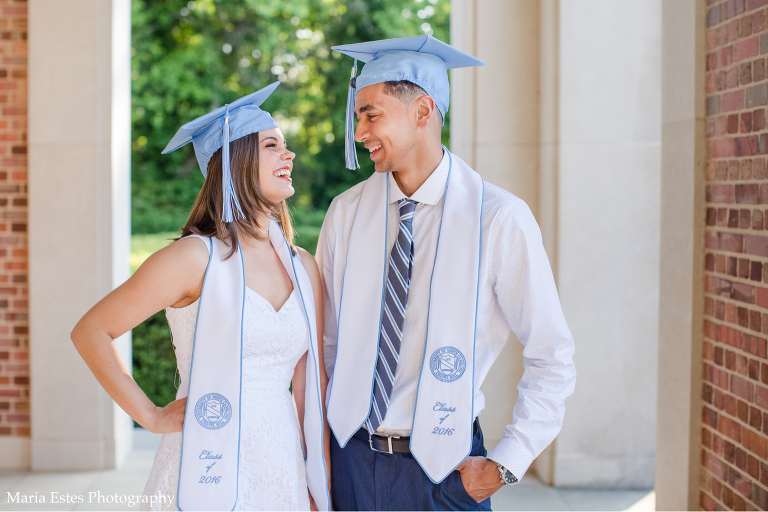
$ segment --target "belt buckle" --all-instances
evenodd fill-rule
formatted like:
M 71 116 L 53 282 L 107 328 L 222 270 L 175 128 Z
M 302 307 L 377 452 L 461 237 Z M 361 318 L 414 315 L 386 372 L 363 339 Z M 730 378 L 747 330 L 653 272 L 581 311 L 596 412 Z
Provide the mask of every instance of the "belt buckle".
M 383 453 L 393 454 L 392 443 L 392 439 L 395 438 L 399 439 L 401 436 L 381 436 L 376 434 L 369 433 L 369 445 L 372 451 Z M 388 445 L 388 450 L 381 450 L 373 447 L 372 439 L 374 435 L 379 438 L 386 438 Z

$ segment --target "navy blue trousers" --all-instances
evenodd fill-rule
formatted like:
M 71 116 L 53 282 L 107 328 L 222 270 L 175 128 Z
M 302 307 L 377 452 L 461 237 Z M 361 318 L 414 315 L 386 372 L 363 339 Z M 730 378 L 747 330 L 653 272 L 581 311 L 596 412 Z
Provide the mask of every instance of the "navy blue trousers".
M 396 453 L 392 454 L 376 452 L 370 449 L 369 444 L 354 437 L 350 439 L 345 448 L 341 449 L 335 437 L 331 434 L 331 484 L 333 507 L 336 511 L 359 510 L 491 510 L 490 497 L 479 504 L 467 493 L 458 471 L 454 471 L 439 484 L 434 484 L 427 476 L 412 455 Z M 470 456 L 485 456 L 487 452 L 484 446 L 482 430 L 478 429 L 474 436 Z

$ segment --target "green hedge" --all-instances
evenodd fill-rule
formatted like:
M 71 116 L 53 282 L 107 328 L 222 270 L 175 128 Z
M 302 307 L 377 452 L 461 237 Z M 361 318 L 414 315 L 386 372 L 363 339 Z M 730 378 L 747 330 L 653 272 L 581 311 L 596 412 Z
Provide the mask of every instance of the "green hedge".
M 135 380 L 156 406 L 163 407 L 175 399 L 176 389 L 174 382 L 176 375 L 176 359 L 172 344 L 169 327 L 165 317 L 164 311 L 160 311 L 133 329 L 133 376 Z

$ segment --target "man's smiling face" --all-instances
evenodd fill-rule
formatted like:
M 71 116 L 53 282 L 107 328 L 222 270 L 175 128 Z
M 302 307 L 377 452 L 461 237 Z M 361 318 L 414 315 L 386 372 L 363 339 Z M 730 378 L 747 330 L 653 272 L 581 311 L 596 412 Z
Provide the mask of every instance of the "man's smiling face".
M 416 142 L 413 133 L 416 128 L 416 113 L 414 104 L 408 105 L 399 99 L 384 92 L 385 83 L 378 83 L 364 88 L 357 92 L 355 99 L 355 114 L 358 119 L 357 128 L 355 132 L 355 141 L 363 143 L 374 163 L 376 172 L 388 172 L 399 171 L 410 155 Z

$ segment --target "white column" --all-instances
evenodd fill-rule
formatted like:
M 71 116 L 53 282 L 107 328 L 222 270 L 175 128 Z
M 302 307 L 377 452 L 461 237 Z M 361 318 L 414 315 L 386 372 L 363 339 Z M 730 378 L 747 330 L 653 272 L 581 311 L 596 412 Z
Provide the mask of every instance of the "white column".
M 508 190 L 526 201 L 535 214 L 538 209 L 539 112 L 539 55 L 538 51 L 539 25 L 539 0 L 454 0 L 452 8 L 452 44 L 486 62 L 486 66 L 452 71 L 451 134 L 452 150 L 467 161 L 485 180 Z
M 467 78 L 466 72 L 452 74 L 452 145 L 461 157 L 464 151 L 484 178 L 520 196 L 531 206 L 542 229 L 544 243 L 557 280 L 563 310 L 576 342 L 575 360 L 578 377 L 575 394 L 567 400 L 563 431 L 533 468 L 546 483 L 563 486 L 652 486 L 654 481 L 655 449 L 659 261 L 661 101 L 661 1 L 543 0 L 535 1 L 453 0 L 452 42 L 489 63 Z M 500 424 L 511 419 L 510 389 L 518 382 L 521 358 L 514 341 L 514 352 L 501 356 L 484 386 L 489 400 L 485 415 Z
M 705 132 L 705 19 L 706 5 L 704 0 L 678 0 L 674 2 L 663 2 L 662 21 L 662 123 L 661 240 L 657 452 L 656 469 L 656 510 L 694 510 L 699 508 L 701 433 L 701 407 L 703 340 L 703 296 L 705 204 L 704 192 Z
M 558 197 L 559 119 L 559 0 L 540 0 L 541 7 L 540 26 L 540 132 L 539 160 L 539 209 L 537 218 L 542 234 L 542 241 L 550 263 L 556 283 L 558 278 L 558 243 L 559 210 Z M 554 480 L 554 456 L 556 452 L 557 438 L 538 456 L 531 468 L 543 483 L 552 485 Z
M 558 283 L 563 309 L 576 343 L 575 363 L 578 375 L 575 394 L 566 401 L 567 412 L 554 457 L 553 484 L 563 486 L 650 487 L 654 484 L 658 315 L 660 197 L 661 0 L 630 0 L 616 3 L 599 0 L 560 1 L 559 32 Z
M 452 45 L 488 63 L 482 67 L 451 71 L 451 150 L 466 161 L 487 181 L 508 190 L 525 200 L 536 215 L 538 205 L 539 111 L 538 100 L 539 58 L 537 41 L 539 36 L 539 2 L 531 0 L 453 0 L 451 22 Z M 504 427 L 510 422 L 517 395 L 516 385 L 523 372 L 522 346 L 513 334 L 484 381 L 482 389 L 487 398 L 485 411 L 481 417 L 486 445 L 489 450 L 502 438 Z
M 69 334 L 77 321 L 90 307 L 129 276 L 130 211 L 130 0 L 29 0 L 29 200 L 31 400 L 31 464 L 33 470 L 79 470 L 112 468 L 119 464 L 131 448 L 131 421 L 101 388 L 71 343 Z M 130 368 L 130 334 L 114 341 Z

